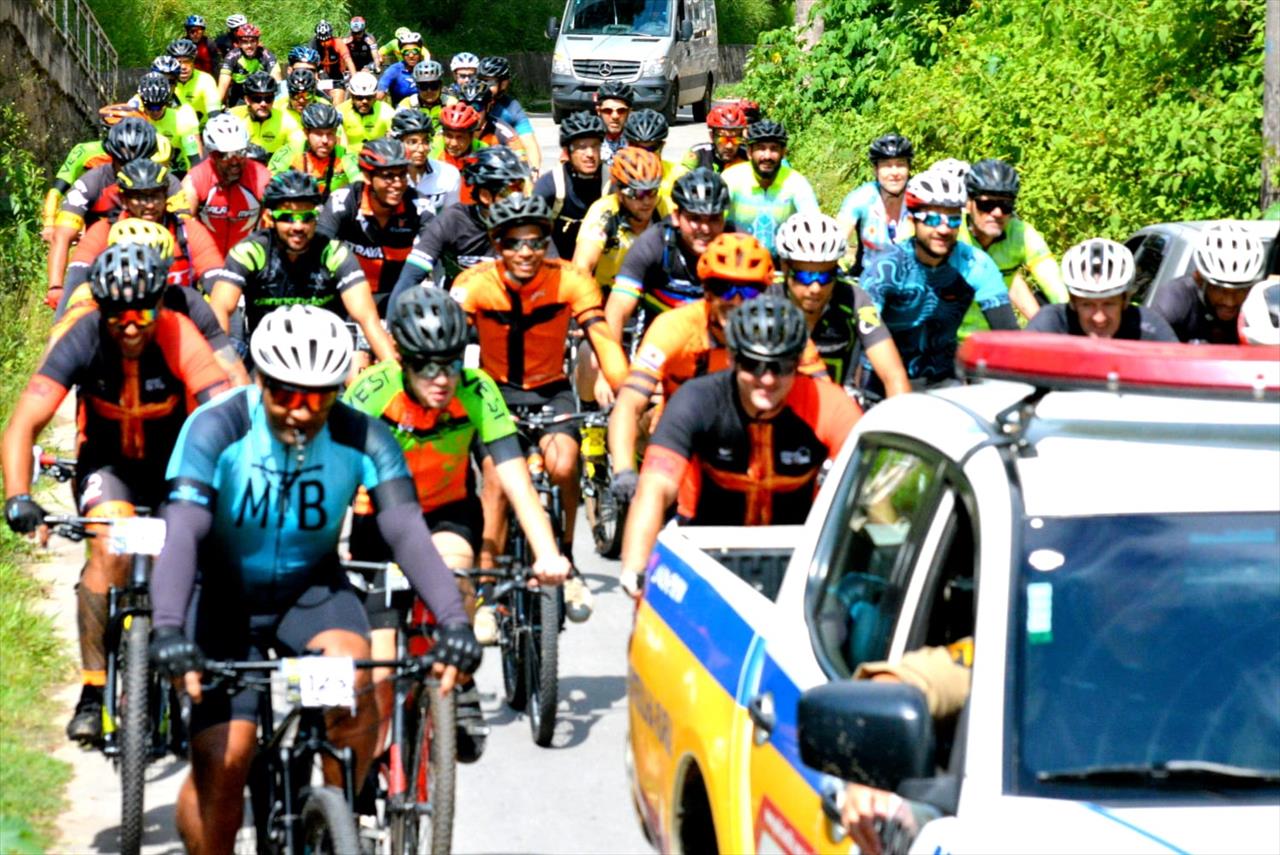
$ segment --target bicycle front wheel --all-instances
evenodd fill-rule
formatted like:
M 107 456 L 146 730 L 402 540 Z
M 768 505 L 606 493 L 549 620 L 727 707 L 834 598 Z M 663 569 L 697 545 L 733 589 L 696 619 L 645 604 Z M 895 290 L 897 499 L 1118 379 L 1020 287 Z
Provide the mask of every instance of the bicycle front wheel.
M 132 855 L 140 851 L 143 836 L 145 773 L 151 749 L 151 743 L 148 647 L 151 621 L 149 616 L 136 614 L 126 618 L 127 626 L 122 638 L 122 650 L 116 653 L 123 662 L 123 678 L 119 707 L 121 718 L 119 730 L 121 793 L 121 853 Z
M 555 728 L 558 702 L 558 640 L 561 622 L 562 604 L 562 587 L 544 588 L 533 601 L 534 607 L 531 617 L 532 631 L 527 637 L 526 656 L 528 683 L 528 713 L 533 739 L 541 747 L 550 747 Z
M 442 698 L 438 693 L 438 684 L 430 683 L 422 686 L 419 691 L 417 732 L 408 761 L 411 772 L 411 798 L 397 818 L 398 828 L 393 828 L 393 852 L 397 855 L 447 855 L 451 850 L 455 800 L 456 770 L 456 697 L 454 692 Z
M 356 825 L 350 806 L 340 791 L 333 787 L 315 787 L 310 790 L 304 801 L 301 814 L 304 850 L 312 855 L 346 855 L 361 852 Z

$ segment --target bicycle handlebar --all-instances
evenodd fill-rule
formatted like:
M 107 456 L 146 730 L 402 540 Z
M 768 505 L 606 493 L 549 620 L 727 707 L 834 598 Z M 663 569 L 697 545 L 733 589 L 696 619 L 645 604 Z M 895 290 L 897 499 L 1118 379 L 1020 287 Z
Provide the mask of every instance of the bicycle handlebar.
M 201 673 L 207 678 L 211 675 L 211 680 L 202 680 L 202 689 L 206 691 L 233 691 L 239 688 L 265 688 L 270 686 L 271 680 L 270 674 L 283 669 L 286 659 L 303 657 L 288 657 L 256 661 L 230 660 L 206 660 Z M 423 656 L 392 659 L 354 659 L 353 664 L 356 669 L 388 668 L 396 671 L 398 676 L 415 676 L 432 668 L 439 658 L 430 651 Z M 315 652 L 308 652 L 307 656 L 320 656 Z

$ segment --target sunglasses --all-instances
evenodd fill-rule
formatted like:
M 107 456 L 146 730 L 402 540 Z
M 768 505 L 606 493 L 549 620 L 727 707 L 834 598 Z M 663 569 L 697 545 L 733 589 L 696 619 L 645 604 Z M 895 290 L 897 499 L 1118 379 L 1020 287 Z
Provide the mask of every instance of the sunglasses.
M 528 248 L 534 251 L 541 251 L 546 249 L 551 241 L 549 235 L 537 238 L 524 238 L 504 237 L 499 240 L 499 245 L 503 250 L 512 251 L 519 251 L 525 248 Z
M 750 284 L 732 280 L 716 279 L 707 279 L 702 281 L 704 286 L 711 294 L 723 299 L 734 299 L 740 297 L 745 300 L 754 299 L 762 293 L 762 289 L 755 284 Z
M 945 223 L 947 227 L 954 230 L 960 228 L 963 218 L 961 214 L 952 214 L 944 215 L 937 212 L 926 212 L 916 211 L 911 213 L 911 217 L 918 222 L 930 228 L 936 228 Z
M 503 200 L 518 193 L 527 193 L 527 186 L 522 182 L 516 182 L 502 188 L 494 193 L 495 201 Z
M 245 101 L 249 103 L 268 103 L 274 101 L 274 95 L 254 94 L 246 94 L 244 97 Z
M 158 313 L 158 307 L 148 309 L 128 309 L 106 319 L 109 326 L 116 329 L 122 329 L 132 324 L 143 330 L 155 323 Z
M 462 373 L 464 365 L 462 358 L 448 361 L 428 360 L 409 364 L 409 368 L 413 373 L 426 380 L 433 380 L 441 376 L 456 377 Z
M 630 199 L 637 200 L 648 200 L 654 198 L 658 195 L 658 190 L 651 188 L 642 189 L 631 187 L 624 187 L 619 191 L 622 196 Z
M 625 107 L 621 108 L 614 108 L 600 107 L 598 109 L 598 113 L 606 115 L 624 115 L 630 112 L 630 108 Z
M 318 210 L 313 208 L 305 210 L 287 210 L 283 209 L 270 211 L 271 215 L 275 222 L 284 223 L 307 223 L 315 221 L 318 217 Z
M 423 90 L 430 91 L 434 91 L 442 89 L 443 84 L 439 81 L 434 82 L 421 82 L 417 84 L 417 88 L 421 91 Z
M 1015 204 L 1014 200 L 1005 198 L 975 198 L 973 201 L 978 210 L 985 213 L 992 213 L 998 209 L 1003 211 L 1007 215 L 1013 216 L 1015 209 Z
M 771 374 L 777 377 L 783 377 L 790 376 L 796 373 L 798 366 L 798 359 L 760 360 L 745 356 L 737 356 L 734 363 L 738 369 L 747 372 L 756 378 L 760 378 L 767 374 Z
M 319 389 L 300 387 L 279 381 L 267 379 L 264 384 L 270 392 L 274 404 L 287 410 L 306 409 L 312 412 L 318 412 L 326 407 L 338 393 L 338 389 L 334 387 Z
M 822 271 L 804 271 L 796 270 L 789 273 L 790 278 L 799 285 L 806 286 L 818 285 L 825 286 L 832 284 L 836 278 L 836 271 L 834 269 Z
M 352 95 L 350 100 L 357 102 L 369 102 L 374 100 L 375 96 L 373 95 Z
M 728 144 L 740 145 L 743 138 L 741 134 L 730 132 L 717 132 L 713 138 L 718 142 Z
M 372 172 L 372 177 L 377 180 L 384 183 L 408 182 L 408 171 L 403 169 L 388 170 L 376 170 Z

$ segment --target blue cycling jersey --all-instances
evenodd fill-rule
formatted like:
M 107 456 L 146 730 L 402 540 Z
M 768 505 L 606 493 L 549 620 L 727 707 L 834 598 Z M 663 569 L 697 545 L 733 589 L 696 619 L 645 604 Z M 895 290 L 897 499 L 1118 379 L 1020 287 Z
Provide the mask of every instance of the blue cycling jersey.
M 234 574 L 244 594 L 255 607 L 280 603 L 310 583 L 314 569 L 334 560 L 344 515 L 361 485 L 367 489 L 380 509 L 403 502 L 416 503 L 416 494 L 403 454 L 389 430 L 382 423 L 339 402 L 334 405 L 322 430 L 301 450 L 284 444 L 271 432 L 258 386 L 241 387 L 198 408 L 185 422 L 168 465 L 169 501 L 192 503 L 213 512 L 212 528 L 202 547 L 200 564 L 205 573 Z
M 393 64 L 384 71 L 378 83 L 378 90 L 388 93 L 390 105 L 394 105 L 404 98 L 417 93 L 417 85 L 413 77 L 413 72 L 402 61 Z
M 899 217 L 896 221 L 889 219 L 877 181 L 872 180 L 861 185 L 849 192 L 843 201 L 838 215 L 841 220 L 857 224 L 857 238 L 863 247 L 864 261 L 872 254 L 886 250 L 896 241 L 903 240 L 913 233 L 911 220 L 904 204 Z
M 860 284 L 874 302 L 891 333 L 910 378 L 932 381 L 953 376 L 958 330 L 970 304 L 975 302 L 984 313 L 1009 304 L 1008 292 L 998 266 L 984 251 L 959 242 L 944 262 L 936 267 L 925 266 L 916 257 L 913 237 L 888 248 L 870 259 L 864 269 Z
M 507 93 L 502 93 L 494 101 L 489 113 L 496 119 L 509 125 L 521 136 L 532 135 L 534 131 L 531 122 L 519 101 Z

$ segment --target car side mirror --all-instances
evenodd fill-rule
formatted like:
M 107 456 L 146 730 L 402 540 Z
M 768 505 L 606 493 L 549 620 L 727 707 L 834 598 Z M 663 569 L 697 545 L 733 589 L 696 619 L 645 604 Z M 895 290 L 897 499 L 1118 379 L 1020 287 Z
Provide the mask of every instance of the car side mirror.
M 924 694 L 916 687 L 904 684 L 853 680 L 832 682 L 806 691 L 800 698 L 798 709 L 798 735 L 803 763 L 827 774 L 887 791 L 897 791 L 904 780 L 926 778 L 935 775 L 935 739 L 933 723 Z
M 679 39 L 682 41 L 692 41 L 694 31 L 692 21 L 686 18 L 681 21 L 679 31 Z
M 553 40 L 557 39 L 560 31 L 560 24 L 557 18 L 553 17 L 550 17 L 546 25 L 545 34 L 547 38 Z

